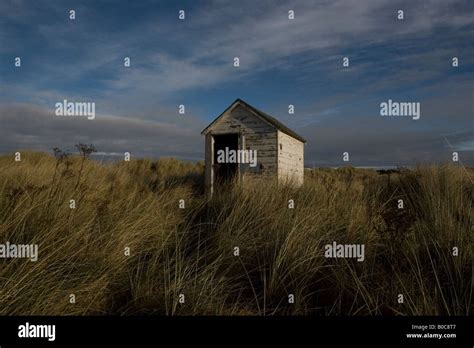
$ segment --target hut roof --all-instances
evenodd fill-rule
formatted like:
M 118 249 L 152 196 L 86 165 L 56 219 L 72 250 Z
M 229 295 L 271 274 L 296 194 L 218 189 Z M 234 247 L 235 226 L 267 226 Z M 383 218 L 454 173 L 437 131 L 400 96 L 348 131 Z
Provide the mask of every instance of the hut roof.
M 209 128 L 229 110 L 234 107 L 237 103 L 251 110 L 254 114 L 262 119 L 282 132 L 293 137 L 294 138 L 306 143 L 306 140 L 295 132 L 290 129 L 273 117 L 262 111 L 252 106 L 246 102 L 239 98 L 238 98 L 227 108 L 213 121 L 200 133 L 202 134 L 206 134 Z

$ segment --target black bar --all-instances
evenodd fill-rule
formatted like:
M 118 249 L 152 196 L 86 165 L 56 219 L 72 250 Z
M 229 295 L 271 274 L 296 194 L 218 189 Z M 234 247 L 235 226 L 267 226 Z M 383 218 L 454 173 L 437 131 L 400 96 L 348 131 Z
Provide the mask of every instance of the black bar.
M 193 344 L 228 344 L 233 343 L 284 344 L 394 344 L 427 345 L 431 346 L 439 344 L 473 346 L 473 317 L 428 317 L 424 316 L 412 317 L 164 317 L 160 316 L 138 317 L 112 317 L 108 316 L 78 317 L 20 316 L 22 317 L 0 317 L 0 344 L 2 348 L 17 344 L 51 345 L 64 344 Z M 46 338 L 18 338 L 19 326 L 27 323 L 38 325 L 55 325 L 55 340 L 51 342 Z M 407 334 L 432 334 L 456 334 L 456 338 L 407 338 Z

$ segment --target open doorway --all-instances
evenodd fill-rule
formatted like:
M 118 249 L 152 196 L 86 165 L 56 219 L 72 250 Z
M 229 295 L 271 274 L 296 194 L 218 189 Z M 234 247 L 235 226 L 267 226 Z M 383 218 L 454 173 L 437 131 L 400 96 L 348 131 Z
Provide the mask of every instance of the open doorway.
M 236 133 L 227 133 L 229 134 L 214 135 L 214 147 L 213 151 L 214 155 L 213 161 L 214 165 L 214 183 L 218 184 L 227 183 L 231 182 L 237 173 L 238 167 L 238 163 L 228 163 L 228 161 L 221 163 L 218 162 L 219 149 L 227 153 L 232 150 L 237 152 L 238 148 L 238 141 L 239 135 Z

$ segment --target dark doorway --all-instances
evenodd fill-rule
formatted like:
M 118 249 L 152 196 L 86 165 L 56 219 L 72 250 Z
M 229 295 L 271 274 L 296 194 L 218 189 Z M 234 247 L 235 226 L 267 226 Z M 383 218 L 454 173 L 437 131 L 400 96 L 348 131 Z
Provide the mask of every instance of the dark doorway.
M 238 163 L 220 163 L 218 161 L 219 150 L 225 151 L 235 150 L 237 153 L 238 147 L 238 133 L 228 133 L 230 134 L 214 135 L 214 181 L 216 184 L 225 183 L 229 183 L 235 176 L 237 172 Z

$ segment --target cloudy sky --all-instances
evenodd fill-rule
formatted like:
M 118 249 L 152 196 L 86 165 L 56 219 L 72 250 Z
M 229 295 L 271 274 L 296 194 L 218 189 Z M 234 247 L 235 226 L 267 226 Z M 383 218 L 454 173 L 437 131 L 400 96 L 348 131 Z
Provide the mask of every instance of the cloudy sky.
M 456 150 L 465 165 L 474 165 L 474 1 L 449 1 L 343 0 L 321 1 L 242 1 L 104 1 L 0 0 L 0 154 L 25 149 L 50 151 L 54 147 L 72 150 L 77 142 L 93 143 L 102 154 L 119 154 L 127 151 L 136 156 L 158 157 L 169 156 L 192 160 L 203 159 L 204 144 L 200 131 L 238 97 L 272 115 L 306 138 L 305 158 L 307 166 L 342 166 L 342 152 L 350 152 L 350 164 L 358 166 L 409 165 L 425 162 L 447 162 Z M 96 102 L 96 116 L 94 120 L 78 117 L 59 117 L 55 115 L 55 104 L 65 99 L 76 102 Z M 380 103 L 389 100 L 404 102 L 420 102 L 421 118 L 380 116 Z M 131 67 L 124 67 L 123 57 L 131 57 Z M 233 67 L 233 57 L 240 57 L 240 68 Z M 295 105 L 295 115 L 288 115 L 288 104 Z M 184 116 L 177 111 L 180 103 L 187 107 Z M 76 20 L 69 20 L 69 10 L 76 10 Z M 350 67 L 342 67 L 343 56 L 349 58 Z M 459 57 L 459 67 L 452 67 L 452 57 Z M 178 20 L 178 12 L 185 10 L 185 20 Z M 295 20 L 288 19 L 288 10 L 294 10 Z M 404 20 L 398 20 L 398 10 L 404 10 Z M 15 67 L 15 57 L 21 57 L 21 67 Z

